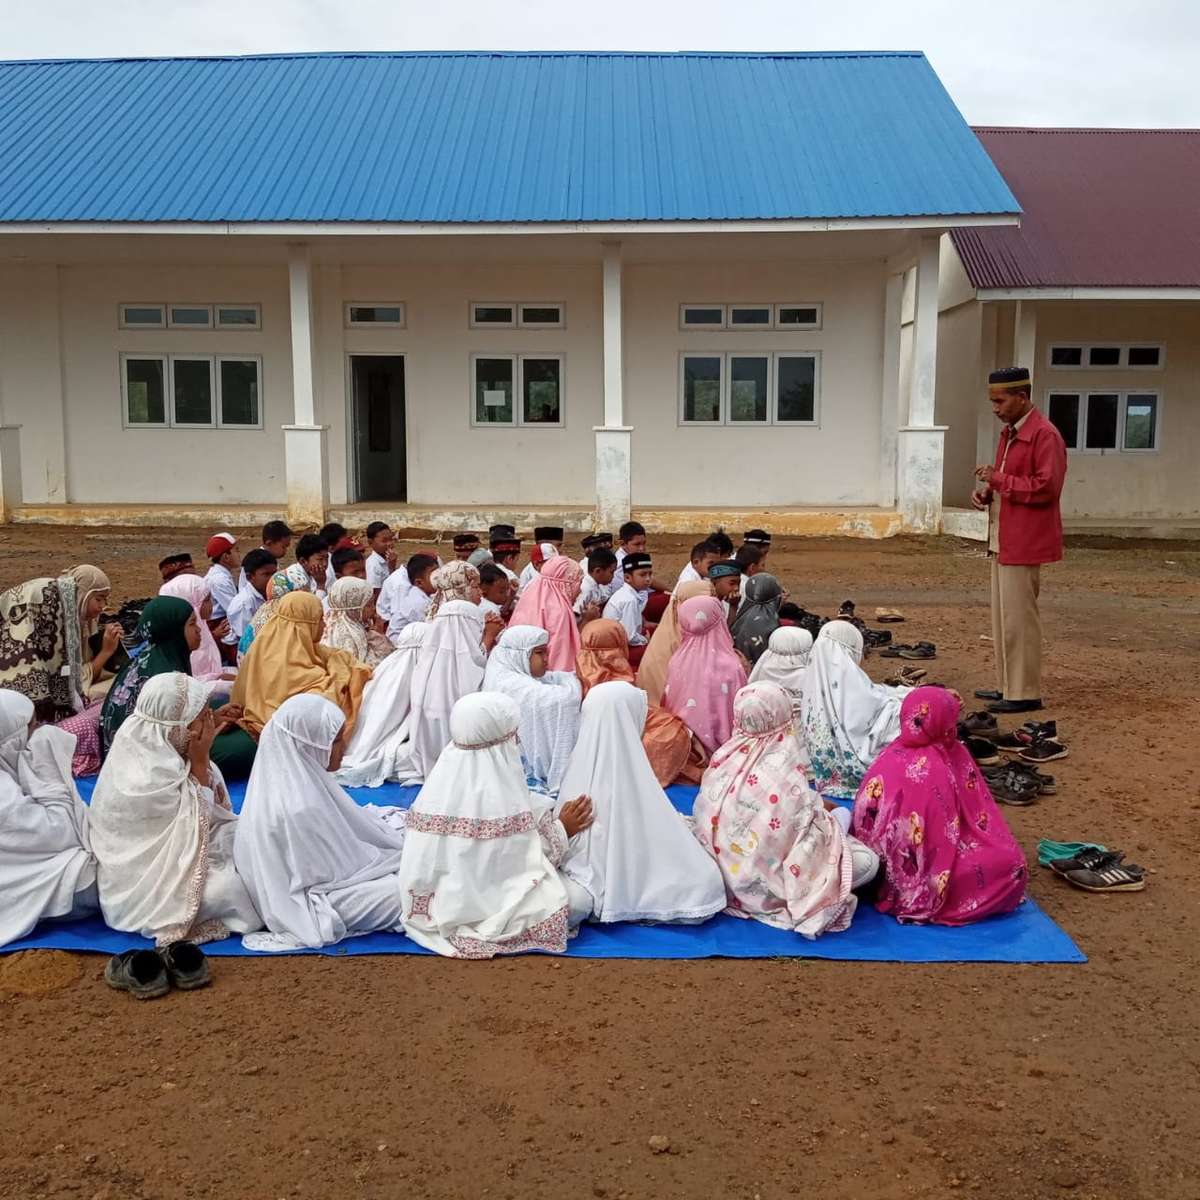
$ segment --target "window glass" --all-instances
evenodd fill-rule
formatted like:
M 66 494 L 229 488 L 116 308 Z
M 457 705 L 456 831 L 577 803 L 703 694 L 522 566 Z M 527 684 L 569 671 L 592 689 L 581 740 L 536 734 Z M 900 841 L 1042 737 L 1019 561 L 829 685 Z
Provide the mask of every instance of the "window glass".
M 523 358 L 522 363 L 523 409 L 522 422 L 528 424 L 557 424 L 561 422 L 561 361 L 556 358 Z
M 724 309 L 719 306 L 706 307 L 696 306 L 683 306 L 683 326 L 722 326 L 724 322 Z
M 173 361 L 174 423 L 178 425 L 212 425 L 213 419 L 211 359 L 194 359 L 178 358 Z
M 748 326 L 769 327 L 771 323 L 771 306 L 732 306 L 729 311 L 730 325 L 742 327 Z
M 1120 366 L 1121 350 L 1119 346 L 1093 346 L 1088 349 L 1088 366 Z
M 1161 353 L 1161 346 L 1130 346 L 1128 350 L 1128 365 L 1132 367 L 1156 367 L 1160 365 Z
M 259 400 L 259 364 L 257 359 L 242 359 L 222 358 L 217 365 L 220 375 L 220 418 L 222 425 L 256 426 L 260 423 Z
M 685 422 L 721 422 L 721 377 L 722 359 L 716 355 L 707 356 L 685 355 L 683 369 L 684 375 L 683 418 Z
M 510 305 L 490 305 L 482 304 L 473 306 L 473 322 L 478 325 L 497 325 L 510 326 L 514 324 L 514 308 Z
M 815 306 L 805 306 L 779 305 L 777 322 L 780 327 L 815 327 L 819 324 L 820 316 L 819 309 Z
M 212 325 L 212 312 L 208 306 L 187 306 L 171 305 L 169 311 L 169 324 L 174 327 L 207 327 Z
M 138 326 L 161 327 L 165 326 L 164 311 L 163 306 L 142 306 L 122 305 L 122 323 L 128 326 Z
M 768 418 L 768 388 L 769 360 L 767 356 L 730 356 L 730 420 L 734 422 L 765 422 Z
M 1157 396 L 1152 394 L 1128 394 L 1126 402 L 1126 408 L 1123 447 L 1128 450 L 1154 449 L 1156 445 Z
M 778 355 L 777 360 L 777 379 L 776 386 L 777 402 L 776 421 L 786 421 L 811 422 L 815 420 L 815 358 L 811 356 Z
M 1082 365 L 1082 346 L 1052 346 L 1051 351 L 1051 365 L 1061 367 Z
M 217 311 L 217 325 L 224 327 L 257 327 L 259 323 L 259 311 L 257 306 L 218 306 Z
M 1067 447 L 1072 449 L 1079 448 L 1079 395 L 1071 393 L 1057 393 L 1049 395 L 1048 408 L 1048 417 L 1060 432 Z
M 543 325 L 556 326 L 562 324 L 562 311 L 560 306 L 530 306 L 522 305 L 520 311 L 520 317 L 522 325 Z
M 394 305 L 363 305 L 351 304 L 349 308 L 349 319 L 351 324 L 358 325 L 390 325 L 397 326 L 403 324 L 403 306 L 398 304 Z
M 479 424 L 513 424 L 513 398 L 514 388 L 513 359 L 503 358 L 475 358 L 475 421 Z
M 1117 445 L 1117 424 L 1119 401 L 1118 394 L 1095 393 L 1088 395 L 1088 402 L 1086 426 L 1086 449 L 1115 449 Z
M 164 361 L 160 358 L 127 358 L 125 362 L 126 382 L 127 423 L 131 425 L 142 424 L 166 424 Z

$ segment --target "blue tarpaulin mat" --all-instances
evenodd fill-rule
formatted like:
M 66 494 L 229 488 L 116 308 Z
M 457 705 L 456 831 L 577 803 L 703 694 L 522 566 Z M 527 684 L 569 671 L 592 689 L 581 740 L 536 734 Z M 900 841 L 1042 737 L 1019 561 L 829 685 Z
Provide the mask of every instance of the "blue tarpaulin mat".
M 1030 899 L 1014 912 L 960 928 L 903 925 L 861 903 L 848 931 L 824 935 L 815 941 L 753 921 L 720 914 L 699 926 L 586 923 L 570 943 L 567 955 L 588 958 L 660 959 L 798 957 L 848 961 L 929 962 L 1078 963 L 1087 961 L 1068 935 Z M 0 952 L 40 948 L 109 954 L 152 944 L 139 936 L 112 931 L 97 917 L 78 921 L 42 923 L 31 935 L 3 947 Z M 399 933 L 374 933 L 315 951 L 293 951 L 336 956 L 429 953 Z M 354 789 L 349 792 L 360 804 L 409 806 L 420 788 L 390 785 L 377 789 Z M 273 957 L 246 950 L 237 936 L 203 947 L 212 956 Z M 668 794 L 679 811 L 690 813 L 697 789 L 693 785 L 668 788 Z M 246 785 L 240 782 L 229 787 L 235 809 L 240 808 Z M 80 780 L 80 792 L 88 800 L 94 780 Z

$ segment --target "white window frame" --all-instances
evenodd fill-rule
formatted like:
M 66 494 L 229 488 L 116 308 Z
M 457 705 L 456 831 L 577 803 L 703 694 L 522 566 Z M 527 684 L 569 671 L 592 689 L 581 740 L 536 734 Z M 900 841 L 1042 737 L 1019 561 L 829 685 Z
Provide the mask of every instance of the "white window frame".
M 167 327 L 173 330 L 206 331 L 213 329 L 214 316 L 213 305 L 209 303 L 179 302 L 167 302 L 166 311 Z M 186 322 L 176 323 L 171 316 L 174 308 L 183 309 L 201 310 L 207 313 L 207 323 Z
M 1158 453 L 1162 445 L 1164 398 L 1162 389 L 1154 388 L 1126 389 L 1092 387 L 1088 388 L 1049 388 L 1044 392 L 1041 410 L 1049 421 L 1050 395 L 1077 396 L 1079 403 L 1079 414 L 1077 430 L 1078 445 L 1066 447 L 1068 453 L 1092 456 L 1109 456 L 1117 454 L 1141 455 Z M 1117 420 L 1117 438 L 1115 447 L 1086 447 L 1086 434 L 1090 395 L 1114 395 L 1118 397 Z M 1146 448 L 1125 448 L 1124 443 L 1128 401 L 1132 397 L 1155 397 L 1155 440 L 1153 446 Z
M 172 411 L 172 384 L 169 357 L 166 353 L 151 352 L 127 351 L 120 353 L 120 382 L 122 413 L 122 428 L 134 430 L 169 428 Z M 164 420 L 160 422 L 132 422 L 129 418 L 129 408 L 127 364 L 128 360 L 156 360 L 162 363 L 163 371 L 163 384 Z
M 162 329 L 166 328 L 168 305 L 162 302 L 154 302 L 120 302 L 118 306 L 118 327 L 122 329 L 139 330 Z M 128 323 L 125 318 L 125 309 L 137 309 L 135 308 L 159 309 L 161 315 L 158 323 Z
M 677 424 L 682 428 L 766 428 L 773 427 L 796 428 L 819 428 L 821 420 L 821 351 L 804 349 L 739 350 L 684 349 L 678 353 Z M 767 418 L 762 421 L 733 420 L 731 414 L 732 381 L 730 360 L 735 357 L 768 358 L 768 399 Z M 810 358 L 814 364 L 814 411 L 812 420 L 806 421 L 779 419 L 777 398 L 778 362 L 779 358 Z M 721 361 L 719 419 L 715 421 L 688 420 L 685 415 L 685 363 L 688 358 L 715 358 Z
M 262 430 L 264 426 L 265 395 L 263 385 L 263 363 L 261 355 L 229 353 L 213 355 L 214 365 L 216 404 L 215 413 L 217 427 L 221 429 L 242 430 Z M 239 362 L 255 362 L 257 370 L 258 421 L 252 424 L 226 423 L 222 415 L 222 391 L 221 364 L 226 361 Z
M 406 329 L 407 310 L 405 302 L 390 300 L 355 300 L 344 302 L 344 326 L 348 329 Z M 352 311 L 356 308 L 394 308 L 399 310 L 399 319 L 395 321 L 357 321 L 352 318 Z
M 471 427 L 481 429 L 513 429 L 518 428 L 550 430 L 566 428 L 566 387 L 567 371 L 566 354 L 558 351 L 536 352 L 497 352 L 477 351 L 470 354 L 469 381 L 469 415 Z M 476 362 L 480 359 L 509 359 L 513 364 L 513 421 L 504 423 L 478 421 L 476 415 Z M 525 421 L 523 409 L 524 399 L 524 363 L 529 359 L 540 360 L 555 360 L 559 362 L 559 420 L 553 423 Z
M 218 302 L 213 305 L 213 328 L 222 332 L 243 332 L 260 331 L 262 327 L 261 303 L 255 302 L 239 303 L 235 302 Z M 232 310 L 252 310 L 255 314 L 254 322 L 249 324 L 239 323 L 225 324 L 220 321 L 220 313 L 225 309 Z
M 746 332 L 760 332 L 773 330 L 775 323 L 775 309 L 773 304 L 766 302 L 732 302 L 725 305 L 725 314 L 726 328 L 731 331 Z M 755 324 L 735 323 L 733 319 L 733 313 L 735 309 L 747 309 L 764 310 L 768 318 L 764 324 Z
M 186 429 L 215 429 L 218 416 L 214 356 L 209 354 L 172 353 L 168 355 L 170 361 L 169 384 L 168 396 L 169 400 L 168 415 L 171 428 Z M 176 420 L 175 401 L 175 380 L 174 369 L 177 361 L 197 362 L 205 362 L 208 368 L 209 374 L 211 409 L 211 418 L 209 422 L 201 423 L 187 423 Z
M 679 323 L 681 331 L 690 332 L 701 332 L 727 329 L 727 306 L 723 303 L 697 303 L 681 303 L 679 309 Z M 713 310 L 720 310 L 721 318 L 718 323 L 686 323 L 686 313 L 691 310 Z
M 773 312 L 773 322 L 776 329 L 782 331 L 795 331 L 820 330 L 823 326 L 823 304 L 819 302 L 798 301 L 779 303 L 775 304 Z M 782 323 L 780 316 L 781 310 L 789 308 L 810 308 L 815 310 L 816 318 L 814 323 L 806 324 Z
M 516 306 L 515 313 L 518 328 L 546 330 L 566 329 L 565 304 L 558 301 L 519 301 Z M 546 322 L 526 321 L 523 316 L 524 308 L 556 308 L 559 314 L 556 322 Z
M 1150 340 L 1127 342 L 1106 340 L 1085 342 L 1071 341 L 1057 341 L 1048 345 L 1046 352 L 1046 368 L 1055 372 L 1096 372 L 1126 370 L 1142 372 L 1163 370 L 1166 365 L 1167 348 L 1165 343 Z M 1159 352 L 1159 362 L 1153 365 L 1134 365 L 1129 363 L 1129 351 L 1134 348 L 1157 348 Z M 1117 348 L 1119 352 L 1119 363 L 1091 365 L 1088 360 L 1091 350 L 1102 347 Z M 1052 361 L 1055 349 L 1080 348 L 1081 364 L 1056 364 Z
M 469 327 L 473 329 L 492 330 L 509 330 L 517 328 L 519 309 L 517 302 L 509 300 L 496 300 L 494 301 L 470 301 L 469 306 Z M 512 318 L 507 322 L 481 322 L 476 320 L 476 311 L 481 308 L 511 308 Z M 501 354 L 493 357 L 505 357 Z

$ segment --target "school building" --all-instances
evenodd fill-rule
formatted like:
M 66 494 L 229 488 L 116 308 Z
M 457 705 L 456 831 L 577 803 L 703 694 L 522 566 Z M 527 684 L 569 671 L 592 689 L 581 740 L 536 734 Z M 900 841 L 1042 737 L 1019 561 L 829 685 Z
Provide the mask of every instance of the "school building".
M 936 417 L 939 239 L 950 230 L 1016 225 L 1018 203 L 920 53 L 709 54 L 380 54 L 0 63 L 0 466 L 6 515 L 15 520 L 245 520 L 285 510 L 295 521 L 384 513 L 395 523 L 480 524 L 492 512 L 523 521 L 554 513 L 575 529 L 640 516 L 652 527 L 698 528 L 716 514 L 771 510 L 775 526 L 872 533 L 937 529 L 942 515 L 946 430 Z M 902 309 L 906 272 L 915 287 L 915 316 L 905 332 Z
M 1020 228 L 954 229 L 944 238 L 939 303 L 938 420 L 946 425 L 945 496 L 948 507 L 968 503 L 974 464 L 991 460 L 996 437 L 995 421 L 979 400 L 989 370 L 1016 362 L 1031 368 L 1035 401 L 1059 428 L 1068 446 L 1068 475 L 1061 504 L 1066 529 L 1158 536 L 1200 536 L 1200 475 L 1193 450 L 1200 436 L 1200 131 L 980 128 L 976 133 L 1023 209 Z M 986 518 L 947 509 L 947 527 L 985 537 Z

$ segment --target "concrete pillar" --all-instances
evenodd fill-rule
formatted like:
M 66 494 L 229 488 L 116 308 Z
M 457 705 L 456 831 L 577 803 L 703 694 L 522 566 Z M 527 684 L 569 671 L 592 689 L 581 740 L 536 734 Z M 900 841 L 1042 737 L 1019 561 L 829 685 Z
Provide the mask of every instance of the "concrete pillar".
M 595 466 L 596 522 L 599 528 L 613 529 L 629 519 L 631 507 L 631 427 L 624 424 L 623 393 L 622 283 L 621 245 L 617 242 L 603 244 L 602 304 L 603 320 L 603 425 L 595 427 Z
M 283 426 L 289 525 L 324 524 L 328 499 L 326 426 L 316 424 L 315 377 L 313 323 L 312 271 L 310 250 L 307 244 L 289 244 L 288 255 L 294 422 Z
M 878 505 L 891 508 L 896 503 L 897 483 L 897 429 L 903 423 L 900 413 L 900 384 L 902 309 L 904 282 L 904 272 L 888 274 L 885 287 L 881 401 L 880 476 Z
M 1014 342 L 1012 363 L 1007 365 L 1027 367 L 1032 382 L 1036 378 L 1037 312 L 1033 302 L 1017 300 L 1014 322 Z
M 11 522 L 13 509 L 22 503 L 22 491 L 20 449 L 20 425 L 0 425 L 0 524 Z
M 899 429 L 897 459 L 898 504 L 903 527 L 910 532 L 932 533 L 940 530 L 943 492 L 945 426 L 935 425 L 935 405 L 940 238 L 935 234 L 921 237 L 919 242 L 913 336 L 913 357 L 908 406 L 908 423 Z

